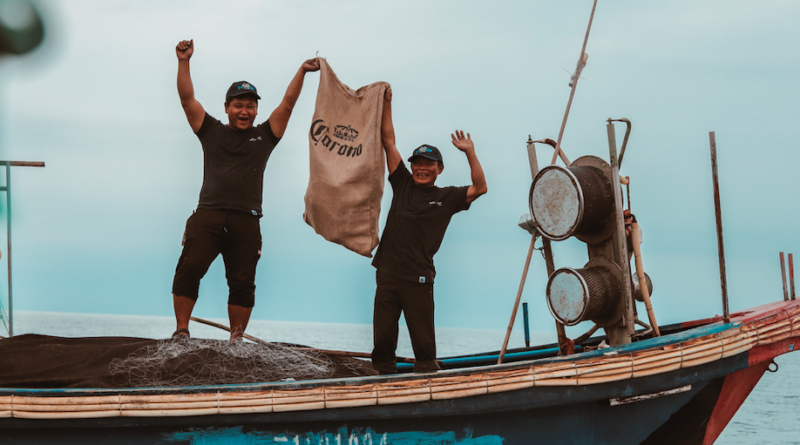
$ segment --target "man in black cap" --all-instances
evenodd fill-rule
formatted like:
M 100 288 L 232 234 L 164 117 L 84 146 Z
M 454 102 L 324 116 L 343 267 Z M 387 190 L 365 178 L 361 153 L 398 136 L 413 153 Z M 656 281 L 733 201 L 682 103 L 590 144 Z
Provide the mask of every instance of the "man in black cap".
M 242 81 L 236 82 L 228 89 L 225 100 L 225 110 L 229 121 L 226 125 L 209 115 L 195 98 L 189 67 L 189 60 L 193 53 L 193 40 L 179 42 L 176 48 L 179 65 L 177 81 L 178 93 L 189 124 L 200 140 L 204 154 L 204 177 L 197 209 L 187 221 L 184 237 L 184 247 L 177 266 L 172 289 L 177 326 L 173 337 L 189 337 L 188 323 L 198 295 L 199 284 L 214 259 L 222 253 L 229 288 L 228 307 L 232 340 L 239 340 L 246 329 L 254 303 L 255 277 L 256 265 L 261 255 L 261 237 L 259 219 L 262 215 L 263 174 L 269 156 L 284 134 L 294 106 L 302 90 L 305 73 L 319 70 L 319 62 L 314 58 L 304 62 L 291 81 L 281 102 L 265 123 L 254 126 L 260 97 L 252 84 Z
M 471 171 L 472 186 L 436 188 L 435 181 L 444 168 L 442 155 L 436 147 L 423 145 L 414 150 L 410 158 L 411 172 L 406 169 L 396 145 L 391 110 L 392 90 L 388 87 L 385 93 L 382 121 L 382 139 L 386 155 L 390 183 L 393 189 L 393 199 L 378 249 L 372 264 L 376 269 L 376 291 L 373 324 L 374 335 L 373 366 L 382 374 L 396 373 L 396 352 L 399 316 L 404 313 L 415 356 L 415 372 L 428 372 L 440 369 L 437 363 L 434 324 L 433 284 L 435 276 L 433 257 L 439 248 L 452 215 L 468 208 L 473 201 L 488 191 L 483 170 L 475 154 L 474 145 L 468 133 L 457 131 L 451 135 L 453 145 L 466 154 Z

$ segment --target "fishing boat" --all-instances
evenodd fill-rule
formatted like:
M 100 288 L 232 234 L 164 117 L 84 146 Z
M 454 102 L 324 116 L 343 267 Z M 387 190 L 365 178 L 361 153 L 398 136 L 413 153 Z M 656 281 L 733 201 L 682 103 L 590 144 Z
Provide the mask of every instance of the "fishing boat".
M 557 344 L 507 351 L 504 364 L 497 364 L 499 353 L 443 358 L 444 370 L 429 374 L 403 373 L 398 375 L 257 384 L 159 388 L 104 389 L 0 389 L 0 434 L 6 443 L 200 443 L 391 444 L 427 443 L 448 444 L 612 443 L 619 444 L 712 444 L 767 369 L 775 372 L 774 357 L 792 351 L 800 335 L 800 303 L 790 299 L 731 314 L 728 322 L 722 316 L 662 327 L 662 335 L 623 345 L 591 350 L 601 339 L 586 342 L 575 354 L 559 356 Z
M 555 443 L 580 444 L 713 444 L 765 372 L 778 370 L 773 358 L 792 351 L 800 338 L 800 304 L 795 297 L 791 255 L 783 300 L 732 313 L 728 311 L 720 212 L 717 208 L 723 315 L 659 327 L 650 300 L 653 286 L 641 265 L 637 226 L 624 207 L 623 185 L 630 185 L 630 179 L 619 174 L 632 124 L 626 119 L 608 119 L 609 161 L 588 155 L 570 162 L 560 145 L 571 101 L 586 58 L 585 44 L 571 83 L 572 91 L 558 139 L 527 140 L 532 177 L 528 208 L 519 225 L 532 234 L 528 256 L 503 347 L 498 351 L 441 359 L 442 371 L 415 374 L 410 363 L 398 363 L 399 374 L 250 383 L 118 388 L 56 388 L 0 386 L 0 440 L 4 443 L 212 444 L 216 443 L 367 444 L 456 444 L 467 445 Z M 545 294 L 558 333 L 559 343 L 514 349 L 507 348 L 536 240 L 541 240 L 549 278 Z M 586 243 L 589 260 L 582 268 L 554 268 L 551 243 L 574 237 Z M 535 147 L 538 142 L 554 147 L 553 163 L 539 170 Z M 586 322 L 593 325 L 585 334 L 570 340 L 564 328 Z M 628 125 L 618 154 L 614 122 Z M 715 141 L 711 132 L 711 152 L 717 205 Z M 645 304 L 648 322 L 638 319 L 636 300 Z M 635 258 L 636 274 L 630 268 L 631 257 Z M 605 335 L 592 336 L 602 328 Z
M 442 359 L 443 370 L 433 373 L 413 373 L 413 364 L 398 363 L 400 374 L 253 383 L 167 387 L 97 388 L 0 387 L 0 436 L 6 443 L 182 443 L 407 444 L 411 443 L 486 444 L 570 443 L 579 444 L 712 444 L 766 371 L 778 371 L 773 358 L 792 351 L 800 338 L 800 305 L 794 293 L 793 269 L 789 268 L 791 294 L 784 292 L 784 300 L 728 314 L 723 276 L 723 315 L 659 327 L 648 299 L 653 287 L 641 269 L 635 224 L 626 224 L 619 167 L 628 137 L 617 157 L 614 122 L 608 121 L 610 164 L 592 155 L 538 170 L 534 140 L 527 143 L 533 176 L 528 213 L 519 225 L 531 233 L 531 245 L 517 300 L 522 291 L 534 243 L 541 238 L 549 269 L 553 263 L 550 242 L 575 236 L 586 243 L 590 258 L 584 268 L 548 270 L 547 300 L 559 333 L 559 343 L 507 350 L 508 335 L 501 351 Z M 564 332 L 564 325 L 577 325 L 586 320 L 595 324 L 586 334 L 571 341 Z M 645 302 L 650 324 L 637 319 L 635 299 Z M 636 275 L 629 270 L 630 249 L 636 257 Z M 601 327 L 607 335 L 591 337 Z M 712 166 L 715 152 L 712 133 Z

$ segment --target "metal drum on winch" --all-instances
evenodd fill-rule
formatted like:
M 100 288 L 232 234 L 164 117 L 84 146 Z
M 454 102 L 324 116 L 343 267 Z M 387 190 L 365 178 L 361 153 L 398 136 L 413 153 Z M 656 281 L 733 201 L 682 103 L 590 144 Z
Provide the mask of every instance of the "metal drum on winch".
M 607 326 L 615 323 L 621 318 L 624 307 L 622 303 L 622 274 L 620 268 L 613 262 L 604 258 L 594 258 L 583 269 L 562 268 L 555 271 L 549 278 L 546 291 L 547 304 L 554 318 L 563 324 L 569 326 L 573 326 L 585 320 L 591 320 L 601 326 Z
M 538 231 L 545 237 L 551 240 L 558 241 L 566 239 L 573 235 L 582 241 L 589 243 L 597 243 L 607 238 L 612 234 L 615 227 L 613 223 L 615 207 L 613 186 L 610 179 L 610 169 L 605 161 L 592 156 L 587 156 L 577 160 L 567 167 L 553 165 L 543 168 L 534 178 L 529 195 L 529 208 Z

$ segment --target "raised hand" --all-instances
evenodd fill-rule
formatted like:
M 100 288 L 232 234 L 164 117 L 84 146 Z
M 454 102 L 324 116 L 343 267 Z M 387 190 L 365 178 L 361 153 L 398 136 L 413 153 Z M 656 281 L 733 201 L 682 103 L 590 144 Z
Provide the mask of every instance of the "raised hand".
M 179 60 L 189 60 L 193 53 L 193 40 L 183 40 L 177 44 L 176 49 L 176 53 Z
M 474 151 L 474 145 L 469 133 L 466 133 L 466 138 L 463 131 L 456 130 L 455 134 L 451 134 L 452 142 L 454 146 L 463 152 Z
M 387 87 L 384 93 L 384 100 L 387 102 L 391 102 L 392 100 L 392 90 L 390 85 L 387 85 Z
M 319 70 L 320 68 L 319 60 L 316 58 L 312 58 L 314 59 L 309 59 L 307 60 L 303 63 L 301 68 L 306 72 L 314 72 Z

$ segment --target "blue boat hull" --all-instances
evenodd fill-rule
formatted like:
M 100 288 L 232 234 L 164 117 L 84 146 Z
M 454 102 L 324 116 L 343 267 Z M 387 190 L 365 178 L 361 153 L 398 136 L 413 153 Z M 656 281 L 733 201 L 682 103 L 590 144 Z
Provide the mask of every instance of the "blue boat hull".
M 751 368 L 747 352 L 736 356 L 704 365 L 649 377 L 588 386 L 537 388 L 458 399 L 426 402 L 395 406 L 262 414 L 165 418 L 123 418 L 71 420 L 2 419 L 2 443 L 82 444 L 95 443 L 137 444 L 148 443 L 179 444 L 249 444 L 254 443 L 335 444 L 538 444 L 702 444 L 708 437 L 708 429 L 727 379 L 742 371 L 753 374 L 757 381 L 767 367 L 763 363 Z M 688 385 L 692 388 L 683 392 L 615 406 L 610 403 L 611 399 L 654 393 Z M 620 419 L 625 419 L 625 428 L 620 428 Z

